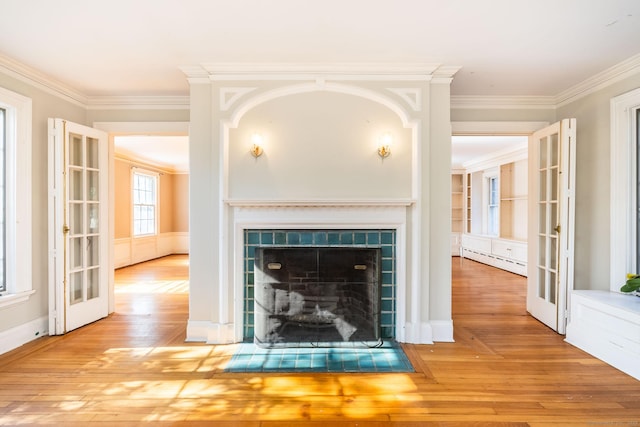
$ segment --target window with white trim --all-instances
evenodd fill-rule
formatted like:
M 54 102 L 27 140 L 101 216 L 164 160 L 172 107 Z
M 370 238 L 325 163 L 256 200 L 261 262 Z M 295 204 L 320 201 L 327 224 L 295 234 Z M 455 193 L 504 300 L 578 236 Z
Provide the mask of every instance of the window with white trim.
M 5 109 L 0 108 L 0 295 L 6 292 L 6 278 L 5 257 L 6 249 L 5 245 L 6 241 L 5 220 L 5 210 L 6 206 L 5 191 L 6 176 L 5 157 L 6 136 L 5 131 L 6 126 L 5 124 L 6 116 Z
M 635 171 L 636 169 L 635 180 L 635 190 L 636 196 L 635 205 L 636 221 L 635 247 L 636 251 L 635 256 L 635 261 L 636 268 L 634 273 L 639 274 L 638 268 L 640 265 L 640 106 L 635 108 L 632 120 L 635 120 L 635 124 L 632 123 L 633 128 L 635 128 L 635 132 L 632 132 L 632 136 L 635 140 L 634 144 L 636 151 L 635 164 L 636 162 Z
M 157 204 L 158 182 L 158 174 L 147 172 L 133 171 L 133 222 L 134 236 L 138 237 L 142 236 L 155 235 L 157 231 Z
M 640 203 L 638 195 L 640 195 L 640 147 L 640 88 L 628 92 L 611 99 L 611 166 L 610 209 L 610 290 L 617 292 L 625 281 L 626 273 L 640 273 L 640 235 L 638 231 L 640 223 Z
M 32 216 L 31 201 L 32 187 L 31 158 L 32 104 L 31 99 L 0 87 L 0 138 L 1 142 L 0 179 L 0 214 L 1 230 L 0 234 L 2 281 L 0 288 L 0 308 L 26 300 L 34 291 L 32 287 Z

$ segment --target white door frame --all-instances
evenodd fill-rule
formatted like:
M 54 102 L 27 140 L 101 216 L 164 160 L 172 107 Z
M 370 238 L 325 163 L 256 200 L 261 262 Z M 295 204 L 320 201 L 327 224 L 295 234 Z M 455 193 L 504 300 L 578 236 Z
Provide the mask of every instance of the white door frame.
M 109 313 L 113 313 L 115 309 L 114 266 L 115 219 L 115 165 L 114 136 L 125 135 L 171 134 L 184 135 L 188 135 L 189 131 L 189 121 L 185 122 L 94 122 L 93 127 L 108 133 L 109 147 L 108 159 L 109 187 L 109 225 L 111 232 L 109 238 L 109 261 L 108 265 L 109 277 Z

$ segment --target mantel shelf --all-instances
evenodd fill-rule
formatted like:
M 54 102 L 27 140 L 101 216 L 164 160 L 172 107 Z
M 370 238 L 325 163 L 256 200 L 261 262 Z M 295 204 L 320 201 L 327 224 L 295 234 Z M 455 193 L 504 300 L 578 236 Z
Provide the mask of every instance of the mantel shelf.
M 223 201 L 228 205 L 234 207 L 402 207 L 406 207 L 415 204 L 415 200 L 411 199 L 375 200 L 239 200 L 230 199 Z

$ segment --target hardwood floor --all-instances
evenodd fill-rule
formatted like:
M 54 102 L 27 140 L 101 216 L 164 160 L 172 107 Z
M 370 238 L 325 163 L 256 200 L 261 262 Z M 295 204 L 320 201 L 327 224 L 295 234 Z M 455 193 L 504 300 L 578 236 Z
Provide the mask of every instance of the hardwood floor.
M 116 312 L 105 319 L 60 337 L 44 337 L 0 357 L 0 425 L 129 426 L 152 425 L 284 427 L 302 425 L 367 427 L 388 426 L 422 426 L 493 425 L 516 426 L 640 425 L 640 382 L 565 343 L 561 337 L 529 316 L 525 309 L 525 278 L 467 260 L 453 259 L 453 313 L 456 342 L 404 346 L 418 372 L 409 374 L 229 374 L 222 371 L 234 350 L 234 345 L 218 346 L 184 342 L 188 310 L 187 282 L 188 260 L 185 256 L 173 256 L 116 271 L 117 295 Z

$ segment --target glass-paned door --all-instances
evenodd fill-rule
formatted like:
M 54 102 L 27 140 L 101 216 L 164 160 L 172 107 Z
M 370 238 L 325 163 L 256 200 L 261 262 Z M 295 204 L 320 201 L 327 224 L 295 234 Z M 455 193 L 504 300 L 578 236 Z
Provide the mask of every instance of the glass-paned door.
M 573 288 L 573 252 L 575 161 L 575 119 L 566 119 L 539 131 L 533 135 L 529 151 L 530 170 L 532 187 L 530 191 L 530 213 L 531 217 L 529 233 L 529 260 L 527 308 L 532 315 L 559 333 L 565 333 L 568 289 Z
M 52 258 L 50 264 L 50 334 L 61 334 L 106 316 L 108 312 L 107 242 L 108 238 L 107 201 L 107 158 L 108 154 L 106 134 L 97 130 L 59 119 L 49 119 L 50 143 L 49 147 L 50 167 L 49 181 L 50 189 L 50 251 Z

